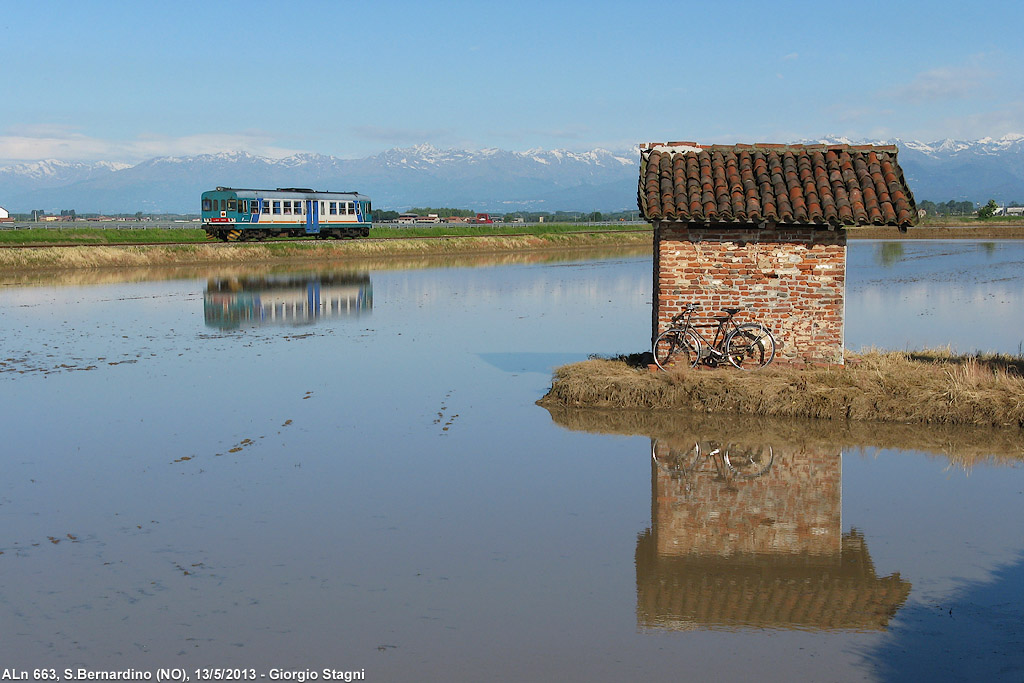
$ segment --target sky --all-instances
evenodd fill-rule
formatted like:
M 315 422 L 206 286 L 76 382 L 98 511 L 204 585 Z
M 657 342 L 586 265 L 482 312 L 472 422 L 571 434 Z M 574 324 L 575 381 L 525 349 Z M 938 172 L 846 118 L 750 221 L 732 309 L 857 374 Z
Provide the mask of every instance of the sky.
M 1021 47 L 1024 3 L 1018 1 L 746 2 L 518 0 L 514 2 L 397 1 L 181 1 L 0 0 L 0 166 L 42 159 L 136 163 L 149 158 L 240 151 L 277 158 L 303 152 L 362 159 L 393 148 L 427 144 L 443 149 L 628 149 L 639 143 L 688 140 L 702 143 L 787 142 L 838 134 L 853 139 L 976 139 L 1024 133 L 1024 51 Z

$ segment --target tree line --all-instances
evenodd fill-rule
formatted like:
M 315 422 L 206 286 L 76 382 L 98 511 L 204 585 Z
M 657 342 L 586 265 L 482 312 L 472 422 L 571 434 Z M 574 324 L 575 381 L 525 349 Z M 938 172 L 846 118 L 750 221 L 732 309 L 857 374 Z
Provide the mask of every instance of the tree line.
M 557 211 L 553 212 L 539 211 L 523 211 L 500 213 L 487 212 L 494 221 L 501 222 L 521 221 L 534 223 L 539 222 L 569 223 L 580 222 L 630 221 L 639 220 L 639 212 L 635 210 L 613 212 L 591 211 Z M 477 211 L 469 209 L 441 208 L 424 208 L 416 207 L 404 212 L 424 216 L 435 214 L 443 219 L 447 217 L 465 217 L 472 218 L 476 216 Z M 394 221 L 401 215 L 398 211 L 373 209 L 372 214 L 373 221 Z
M 926 211 L 928 215 L 934 215 L 947 217 L 952 216 L 970 216 L 977 213 L 980 218 L 992 217 L 1000 206 L 991 198 L 987 204 L 979 208 L 972 201 L 960 201 L 950 200 L 944 203 L 927 200 L 917 202 L 918 209 Z M 1007 207 L 1020 207 L 1019 202 L 1010 202 Z

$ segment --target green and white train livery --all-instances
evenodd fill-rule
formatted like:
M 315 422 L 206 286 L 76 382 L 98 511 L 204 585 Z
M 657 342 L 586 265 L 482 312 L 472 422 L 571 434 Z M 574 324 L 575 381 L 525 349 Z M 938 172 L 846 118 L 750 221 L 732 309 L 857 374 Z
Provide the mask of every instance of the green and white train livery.
M 292 237 L 311 236 L 319 238 L 346 238 L 367 237 L 372 224 L 370 198 L 355 192 L 319 192 L 304 188 L 278 188 L 274 190 L 244 189 L 218 187 L 202 194 L 202 226 L 209 238 L 229 241 L 260 240 L 271 237 Z

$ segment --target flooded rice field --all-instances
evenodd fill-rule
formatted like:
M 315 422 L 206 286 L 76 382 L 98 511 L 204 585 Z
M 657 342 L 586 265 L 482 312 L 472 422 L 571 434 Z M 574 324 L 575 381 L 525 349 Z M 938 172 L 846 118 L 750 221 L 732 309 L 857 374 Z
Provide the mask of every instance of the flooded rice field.
M 409 264 L 409 268 L 231 269 L 148 280 L 0 286 L 0 388 L 4 411 L 0 513 L 0 666 L 17 672 L 37 669 L 152 672 L 174 666 L 198 680 L 204 667 L 240 667 L 242 676 L 318 680 L 364 674 L 366 680 L 629 680 L 658 677 L 727 680 L 1020 680 L 1024 675 L 1024 445 L 1006 433 L 629 414 L 551 413 L 533 404 L 549 387 L 551 367 L 599 354 L 634 353 L 650 343 L 650 256 L 531 263 Z M 1018 352 L 1024 336 L 1024 241 L 964 242 L 852 242 L 849 251 L 846 345 Z

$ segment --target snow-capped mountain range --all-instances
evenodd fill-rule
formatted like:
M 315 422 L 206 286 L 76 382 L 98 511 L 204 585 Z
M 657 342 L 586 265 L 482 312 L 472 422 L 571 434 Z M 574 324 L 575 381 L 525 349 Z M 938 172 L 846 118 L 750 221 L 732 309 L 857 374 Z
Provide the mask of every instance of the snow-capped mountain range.
M 946 139 L 930 143 L 900 139 L 856 141 L 834 136 L 815 141 L 842 144 L 896 144 L 899 149 L 899 160 L 909 186 L 918 201 L 927 200 L 942 202 L 952 200 L 986 203 L 991 198 L 1002 204 L 1014 201 L 1024 203 L 1024 134 L 1010 134 L 997 139 L 987 137 L 973 141 Z
M 12 212 L 71 209 L 81 212 L 195 212 L 201 192 L 219 186 L 270 188 L 282 186 L 360 192 L 370 196 L 377 208 L 401 210 L 414 206 L 456 207 L 495 212 L 522 210 L 610 211 L 635 208 L 639 149 L 616 151 L 597 149 L 587 152 L 539 149 L 520 152 L 492 149 L 472 151 L 419 146 L 391 150 L 360 160 L 306 153 L 275 160 L 238 152 L 180 157 L 159 157 L 133 165 L 113 162 L 87 163 L 46 160 L 0 167 L 0 205 Z M 851 140 L 833 136 L 802 142 L 898 144 L 900 162 L 916 199 L 1024 202 L 1024 135 L 1008 135 L 998 139 L 986 138 L 974 141 L 945 140 L 929 143 L 910 140 Z

